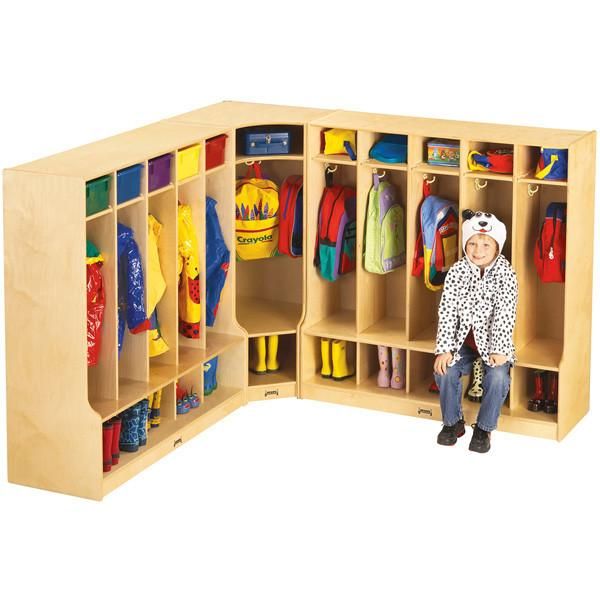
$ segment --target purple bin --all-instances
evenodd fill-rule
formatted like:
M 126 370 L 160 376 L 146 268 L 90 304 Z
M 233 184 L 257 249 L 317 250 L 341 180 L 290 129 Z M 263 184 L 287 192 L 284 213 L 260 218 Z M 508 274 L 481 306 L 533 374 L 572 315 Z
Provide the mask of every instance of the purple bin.
M 148 191 L 151 192 L 157 189 L 167 186 L 171 183 L 171 166 L 172 154 L 166 154 L 150 160 L 148 166 Z

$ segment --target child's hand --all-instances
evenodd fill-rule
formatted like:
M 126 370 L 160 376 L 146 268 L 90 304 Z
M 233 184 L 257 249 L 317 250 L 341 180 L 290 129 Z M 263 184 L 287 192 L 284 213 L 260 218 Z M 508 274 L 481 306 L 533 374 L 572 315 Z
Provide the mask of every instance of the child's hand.
M 436 355 L 433 368 L 434 372 L 440 375 L 445 375 L 447 370 L 448 364 L 452 359 L 452 353 L 448 352 L 442 354 Z
M 500 366 L 507 362 L 507 356 L 500 354 L 490 354 L 489 358 L 491 366 Z

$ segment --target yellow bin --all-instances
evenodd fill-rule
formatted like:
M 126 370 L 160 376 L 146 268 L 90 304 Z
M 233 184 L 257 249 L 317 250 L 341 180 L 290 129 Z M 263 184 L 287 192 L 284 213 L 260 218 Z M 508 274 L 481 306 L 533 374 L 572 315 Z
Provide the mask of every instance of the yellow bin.
M 179 150 L 177 154 L 177 163 L 178 181 L 184 180 L 199 174 L 199 169 L 200 145 L 196 144 Z

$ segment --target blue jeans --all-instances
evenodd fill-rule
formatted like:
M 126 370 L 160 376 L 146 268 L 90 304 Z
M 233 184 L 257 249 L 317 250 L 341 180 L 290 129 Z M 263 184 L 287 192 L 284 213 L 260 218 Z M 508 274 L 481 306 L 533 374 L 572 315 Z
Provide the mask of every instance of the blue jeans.
M 462 385 L 461 376 L 471 374 L 473 362 L 478 358 L 478 354 L 464 344 L 459 352 L 461 356 L 460 360 L 446 371 L 445 375 L 433 374 L 440 391 L 440 402 L 444 425 L 453 425 L 463 418 L 462 405 Z M 508 361 L 500 366 L 490 367 L 484 363 L 483 392 L 482 402 L 477 419 L 477 423 L 480 428 L 488 432 L 496 429 L 501 409 L 509 390 L 510 384 L 510 376 L 509 371 L 512 364 Z

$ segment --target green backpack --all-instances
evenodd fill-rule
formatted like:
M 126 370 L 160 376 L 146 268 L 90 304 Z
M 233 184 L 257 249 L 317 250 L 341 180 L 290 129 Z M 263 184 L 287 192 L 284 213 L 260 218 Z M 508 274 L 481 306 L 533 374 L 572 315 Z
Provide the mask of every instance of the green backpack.
M 380 182 L 378 174 L 373 175 L 373 185 L 369 193 L 365 230 L 364 257 L 364 269 L 370 272 L 381 274 L 389 272 L 405 263 L 406 259 L 405 218 L 404 208 L 396 196 L 396 188 L 388 182 Z

